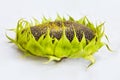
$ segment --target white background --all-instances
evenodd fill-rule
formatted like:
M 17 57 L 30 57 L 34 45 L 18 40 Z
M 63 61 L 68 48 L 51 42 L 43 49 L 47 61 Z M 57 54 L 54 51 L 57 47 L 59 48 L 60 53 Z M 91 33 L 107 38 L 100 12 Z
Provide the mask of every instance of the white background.
M 120 56 L 119 52 L 120 42 L 120 13 L 120 0 L 0 0 L 0 80 L 120 80 Z M 82 18 L 80 17 L 86 16 L 91 20 L 96 23 L 97 22 L 105 22 L 105 26 L 106 32 L 109 38 L 110 42 L 109 44 L 114 51 L 113 53 L 109 52 L 105 47 L 101 48 L 95 55 L 96 61 L 96 63 L 88 69 L 86 68 L 89 63 L 89 62 L 82 59 L 66 59 L 59 63 L 52 62 L 48 64 L 43 64 L 43 62 L 47 60 L 45 59 L 33 58 L 24 58 L 22 54 L 23 53 L 16 49 L 18 48 L 13 44 L 8 43 L 8 39 L 4 36 L 7 31 L 6 29 L 13 28 L 17 27 L 16 26 L 17 21 L 21 18 L 30 19 L 33 17 L 37 18 L 39 20 L 44 16 L 50 17 L 54 19 L 55 17 L 58 12 L 61 16 L 65 16 L 70 15 L 77 19 Z

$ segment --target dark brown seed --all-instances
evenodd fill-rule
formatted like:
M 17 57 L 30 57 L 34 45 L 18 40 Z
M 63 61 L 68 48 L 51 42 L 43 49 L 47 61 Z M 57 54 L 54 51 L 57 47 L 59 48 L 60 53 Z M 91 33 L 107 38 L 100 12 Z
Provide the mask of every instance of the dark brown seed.
M 66 37 L 68 38 L 70 42 L 73 40 L 74 34 L 74 29 L 76 33 L 76 35 L 79 41 L 81 41 L 83 34 L 84 33 L 85 34 L 85 38 L 88 40 L 89 40 L 93 39 L 95 35 L 93 31 L 89 28 L 83 25 L 76 22 L 67 21 L 63 22 L 59 21 L 54 21 L 56 22 L 50 22 L 46 24 L 43 24 L 38 26 L 34 26 L 29 29 L 31 29 L 31 33 L 32 33 L 36 40 L 38 40 L 40 36 L 47 33 L 47 30 L 49 27 L 50 31 L 50 36 L 53 38 L 57 38 L 59 40 L 61 38 L 63 31 L 62 26 L 64 25 L 66 27 L 65 30 Z M 57 26 L 58 29 L 57 29 L 53 26 Z

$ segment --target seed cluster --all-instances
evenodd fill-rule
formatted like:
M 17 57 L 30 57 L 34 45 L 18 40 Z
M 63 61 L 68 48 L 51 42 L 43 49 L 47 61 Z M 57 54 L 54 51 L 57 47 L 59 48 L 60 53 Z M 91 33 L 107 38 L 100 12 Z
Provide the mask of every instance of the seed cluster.
M 76 22 L 68 21 L 63 22 L 59 21 L 54 21 L 56 22 L 51 22 L 36 26 L 34 26 L 30 28 L 32 33 L 36 40 L 38 40 L 40 36 L 47 33 L 47 29 L 50 28 L 50 36 L 53 38 L 57 38 L 59 40 L 61 38 L 63 31 L 62 26 L 65 26 L 65 32 L 66 36 L 70 42 L 73 40 L 74 36 L 74 30 L 76 33 L 76 35 L 79 41 L 81 41 L 83 34 L 84 33 L 85 34 L 85 38 L 88 40 L 92 40 L 94 37 L 95 36 L 93 31 L 91 29 L 84 25 L 80 24 Z

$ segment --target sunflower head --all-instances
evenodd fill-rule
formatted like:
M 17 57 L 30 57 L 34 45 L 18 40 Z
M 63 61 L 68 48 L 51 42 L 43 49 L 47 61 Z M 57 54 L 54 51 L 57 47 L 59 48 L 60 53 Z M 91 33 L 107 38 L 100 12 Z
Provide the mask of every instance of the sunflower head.
M 16 29 L 15 28 L 16 37 L 17 38 L 13 39 L 8 36 L 6 37 L 10 40 L 17 45 L 19 49 L 23 51 L 26 56 L 28 54 L 41 57 L 46 57 L 50 60 L 48 62 L 52 60 L 59 61 L 63 59 L 64 58 L 83 58 L 91 61 L 91 63 L 90 65 L 94 63 L 95 61 L 93 54 L 99 50 L 102 46 L 106 45 L 105 43 L 101 41 L 102 37 L 105 35 L 103 27 L 104 23 L 100 24 L 96 26 L 85 17 L 82 18 L 78 20 L 74 20 L 70 15 L 68 20 L 67 20 L 63 17 L 57 16 L 56 20 L 52 21 L 54 20 L 47 19 L 44 17 L 41 23 L 38 20 L 34 19 L 34 22 L 30 22 L 23 19 L 21 19 L 18 21 Z

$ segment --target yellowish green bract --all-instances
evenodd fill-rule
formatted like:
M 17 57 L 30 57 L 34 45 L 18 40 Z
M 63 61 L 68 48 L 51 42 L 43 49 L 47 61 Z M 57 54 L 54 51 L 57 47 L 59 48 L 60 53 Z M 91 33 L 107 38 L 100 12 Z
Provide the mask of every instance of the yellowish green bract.
M 77 36 L 76 38 L 76 34 L 74 34 L 74 37 L 72 41 L 70 42 L 67 38 L 65 34 L 65 27 L 63 24 L 63 32 L 62 36 L 60 40 L 58 40 L 55 38 L 51 38 L 49 34 L 50 30 L 48 28 L 47 33 L 47 34 L 45 38 L 44 39 L 44 35 L 40 36 L 41 37 L 37 40 L 36 41 L 30 30 L 30 27 L 49 22 L 53 21 L 49 19 L 47 19 L 44 17 L 41 23 L 38 20 L 34 19 L 34 22 L 29 22 L 23 19 L 20 19 L 17 24 L 17 28 L 15 29 L 16 37 L 17 38 L 13 39 L 7 36 L 8 39 L 12 42 L 16 44 L 20 50 L 22 50 L 25 54 L 25 55 L 29 54 L 33 54 L 33 55 L 42 57 L 46 57 L 50 60 L 47 62 L 54 60 L 58 61 L 65 57 L 68 58 L 83 58 L 92 62 L 91 63 L 89 66 L 95 63 L 95 58 L 94 60 L 93 54 L 99 50 L 102 46 L 106 45 L 105 43 L 101 41 L 101 38 L 105 35 L 103 27 L 104 23 L 101 24 L 96 26 L 91 22 L 86 18 L 88 17 L 84 17 L 78 20 L 74 20 L 70 15 L 69 19 L 70 21 L 74 21 L 80 24 L 86 25 L 88 27 L 95 33 L 95 37 L 90 41 L 86 42 L 86 37 L 85 39 L 84 33 L 82 39 L 79 43 Z M 56 20 L 62 21 L 66 21 L 67 20 L 63 17 L 57 16 Z M 52 43 L 52 40 L 54 40 L 54 43 Z M 109 49 L 108 45 L 107 48 Z

